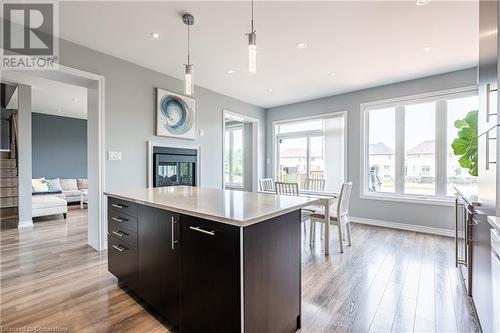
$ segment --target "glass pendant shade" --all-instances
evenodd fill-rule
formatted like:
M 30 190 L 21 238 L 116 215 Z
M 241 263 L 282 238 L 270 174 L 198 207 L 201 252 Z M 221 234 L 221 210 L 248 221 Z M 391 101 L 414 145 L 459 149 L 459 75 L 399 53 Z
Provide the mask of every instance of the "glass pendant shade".
M 194 91 L 193 69 L 193 65 L 185 65 L 185 69 L 184 88 L 184 93 L 189 96 L 193 95 Z
M 248 34 L 249 38 L 249 46 L 248 44 L 249 52 L 249 56 L 248 60 L 249 72 L 252 73 L 256 73 L 257 62 L 256 39 L 256 32 L 252 32 Z

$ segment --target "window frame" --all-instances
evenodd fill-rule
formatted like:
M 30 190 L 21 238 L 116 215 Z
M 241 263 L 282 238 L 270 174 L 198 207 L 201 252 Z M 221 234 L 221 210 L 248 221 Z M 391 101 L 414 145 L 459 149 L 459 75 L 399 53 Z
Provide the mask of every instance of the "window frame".
M 361 141 L 360 188 L 361 199 L 369 199 L 380 200 L 450 206 L 454 204 L 453 197 L 447 195 L 447 114 L 447 100 L 473 96 L 478 96 L 478 85 L 473 85 L 460 88 L 444 90 L 434 92 L 401 97 L 364 103 L 360 103 Z M 435 115 L 436 119 L 435 124 L 436 155 L 435 166 L 435 195 L 414 194 L 404 193 L 405 175 L 405 105 L 425 103 L 428 102 L 436 102 Z M 369 111 L 383 108 L 395 108 L 395 176 L 395 193 L 387 193 L 372 192 L 368 191 L 368 178 L 369 158 L 368 154 L 369 140 Z
M 310 141 L 309 136 L 323 136 L 323 130 L 313 130 L 297 132 L 285 133 L 281 134 L 277 133 L 277 126 L 284 124 L 290 124 L 304 122 L 317 119 L 326 119 L 330 118 L 343 117 L 344 123 L 344 176 L 343 183 L 347 182 L 348 176 L 348 131 L 348 115 L 347 111 L 336 111 L 325 113 L 312 116 L 300 117 L 284 120 L 273 121 L 271 124 L 272 128 L 272 155 L 273 159 L 272 168 L 272 178 L 277 179 L 279 172 L 279 151 L 278 146 L 280 138 L 290 138 L 307 136 L 308 151 L 307 162 L 309 165 L 309 147 Z M 307 191 L 301 191 L 301 193 L 307 193 Z M 335 194 L 338 192 L 334 192 L 330 194 Z M 325 192 L 323 193 L 327 194 L 330 192 Z
M 226 188 L 239 189 L 244 189 L 246 185 L 245 184 L 245 146 L 244 123 L 239 123 L 237 124 L 225 126 L 225 133 L 229 131 L 229 142 L 227 146 L 228 150 L 229 168 L 229 181 L 224 183 Z M 233 136 L 234 136 L 233 132 L 238 129 L 241 129 L 242 133 L 242 184 L 234 183 L 233 164 L 233 159 L 234 141 Z M 225 178 L 225 165 L 223 165 L 224 173 L 223 171 Z M 223 141 L 225 142 L 225 136 Z

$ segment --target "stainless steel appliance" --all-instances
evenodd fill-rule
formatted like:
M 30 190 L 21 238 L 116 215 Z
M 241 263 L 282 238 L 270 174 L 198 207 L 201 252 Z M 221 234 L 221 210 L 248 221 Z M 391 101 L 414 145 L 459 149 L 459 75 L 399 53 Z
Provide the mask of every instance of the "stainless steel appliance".
M 457 190 L 456 205 L 455 204 L 456 221 L 455 250 L 456 266 L 460 267 L 467 291 L 467 293 L 470 297 L 472 294 L 472 226 L 476 223 L 474 219 L 474 213 L 473 211 L 474 207 L 470 199 L 462 193 Z
M 497 315 L 493 317 L 492 327 L 494 332 L 500 332 L 500 230 L 496 229 L 491 229 L 491 265 L 492 287 L 493 302 L 492 307 L 492 313 Z

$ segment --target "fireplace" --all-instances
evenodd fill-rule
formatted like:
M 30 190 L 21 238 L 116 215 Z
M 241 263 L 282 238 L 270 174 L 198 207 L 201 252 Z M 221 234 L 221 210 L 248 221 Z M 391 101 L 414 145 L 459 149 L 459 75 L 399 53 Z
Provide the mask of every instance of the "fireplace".
M 153 147 L 153 187 L 177 186 L 178 185 L 196 186 L 197 184 L 196 174 L 197 158 L 197 150 L 195 149 L 174 148 L 166 147 Z

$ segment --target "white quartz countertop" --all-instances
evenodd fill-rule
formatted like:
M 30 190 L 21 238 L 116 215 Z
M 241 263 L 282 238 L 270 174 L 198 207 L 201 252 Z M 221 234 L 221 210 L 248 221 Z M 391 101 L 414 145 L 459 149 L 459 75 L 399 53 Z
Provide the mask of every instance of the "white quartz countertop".
M 294 211 L 309 205 L 317 203 L 318 199 L 309 197 L 287 196 L 261 193 L 183 186 L 174 186 L 158 188 L 144 189 L 127 192 L 105 192 L 104 194 L 112 197 L 166 210 L 242 227 L 248 226 L 278 216 Z
M 500 232 L 500 217 L 496 216 L 489 216 L 487 217 L 489 224 L 493 227 L 499 232 Z

